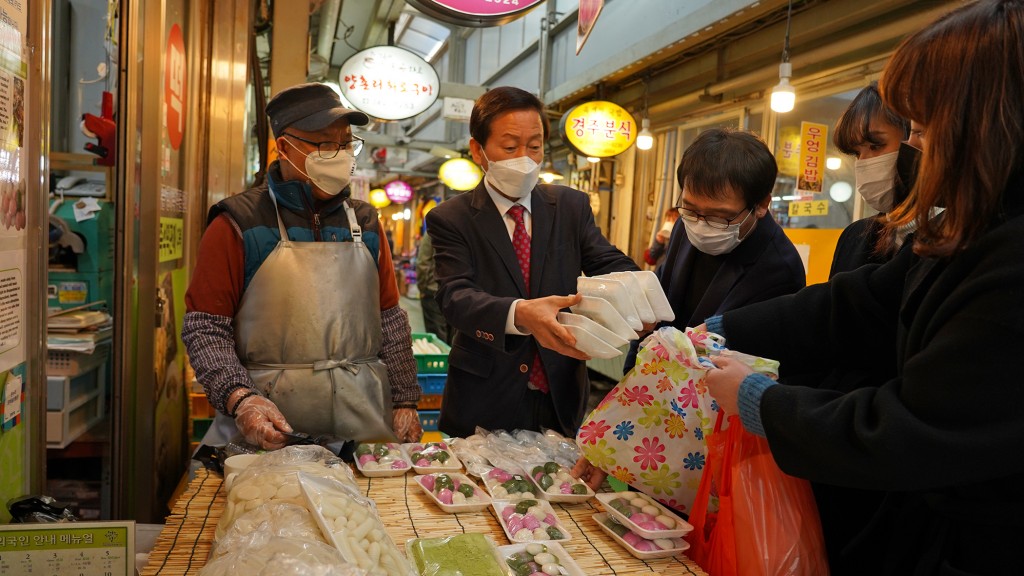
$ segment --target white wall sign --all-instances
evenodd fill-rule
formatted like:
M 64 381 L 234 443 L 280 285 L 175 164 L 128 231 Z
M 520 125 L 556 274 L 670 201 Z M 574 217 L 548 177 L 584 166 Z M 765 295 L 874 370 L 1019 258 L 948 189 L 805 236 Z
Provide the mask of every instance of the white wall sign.
M 440 86 L 439 78 L 432 66 L 416 54 L 396 46 L 377 46 L 359 52 L 350 57 L 341 67 L 339 76 L 342 95 L 359 110 L 371 116 L 384 120 L 399 120 L 412 117 L 428 109 L 437 99 Z
M 443 98 L 443 118 L 451 120 L 469 122 L 471 113 L 474 103 L 471 99 L 448 97 Z

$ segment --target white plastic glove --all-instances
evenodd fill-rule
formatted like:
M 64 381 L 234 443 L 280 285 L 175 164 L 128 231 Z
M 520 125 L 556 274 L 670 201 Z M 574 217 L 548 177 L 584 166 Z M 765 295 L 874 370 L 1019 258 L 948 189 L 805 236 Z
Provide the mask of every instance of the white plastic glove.
M 270 400 L 262 396 L 254 395 L 243 398 L 235 409 L 235 421 L 238 429 L 249 443 L 268 450 L 274 450 L 282 448 L 286 445 L 287 439 L 280 431 L 292 432 L 293 430 L 275 404 Z

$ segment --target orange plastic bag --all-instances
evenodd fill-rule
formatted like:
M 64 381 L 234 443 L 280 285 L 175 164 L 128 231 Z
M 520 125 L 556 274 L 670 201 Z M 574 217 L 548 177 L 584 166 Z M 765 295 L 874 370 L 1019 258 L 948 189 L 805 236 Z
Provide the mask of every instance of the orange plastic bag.
M 766 439 L 745 431 L 738 416 L 730 416 L 728 430 L 721 432 L 721 413 L 714 433 L 708 440 L 709 464 L 701 483 L 690 520 L 694 527 L 690 540 L 692 558 L 713 576 L 821 576 L 829 573 L 819 516 L 809 482 L 783 473 L 773 459 Z M 718 487 L 718 513 L 708 513 L 707 509 Z M 708 498 L 702 497 L 706 483 Z
M 732 454 L 735 444 L 729 436 L 734 428 L 739 428 L 738 417 L 734 417 L 737 424 L 724 431 L 722 430 L 723 412 L 719 411 L 713 432 L 707 436 L 707 460 L 689 517 L 693 529 L 686 538 L 691 546 L 687 555 L 712 576 L 734 576 L 738 574 L 734 532 L 732 487 L 733 477 L 729 463 L 733 460 Z

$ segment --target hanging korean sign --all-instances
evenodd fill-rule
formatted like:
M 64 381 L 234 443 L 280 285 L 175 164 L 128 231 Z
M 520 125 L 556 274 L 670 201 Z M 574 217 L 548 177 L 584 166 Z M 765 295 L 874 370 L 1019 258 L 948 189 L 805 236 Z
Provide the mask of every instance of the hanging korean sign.
M 165 53 L 165 65 L 164 94 L 165 122 L 171 149 L 179 150 L 183 138 L 185 123 L 185 95 L 186 57 L 182 31 L 178 24 L 174 24 L 169 33 Z
M 823 190 L 823 180 L 825 164 L 825 149 L 827 141 L 827 125 L 808 122 L 801 122 L 800 158 L 797 185 L 797 193 L 820 194 Z
M 524 15 L 530 10 L 543 2 L 543 0 L 408 0 L 408 2 L 425 14 L 447 23 L 470 27 L 487 27 L 501 25 L 512 21 Z
M 632 115 L 619 105 L 606 101 L 592 101 L 574 107 L 563 115 L 559 127 L 563 138 L 575 152 L 587 156 L 600 158 L 616 156 L 627 149 L 634 143 L 637 133 L 637 125 Z
M 395 204 L 401 204 L 410 200 L 414 192 L 411 186 L 407 183 L 401 180 L 393 180 L 384 186 L 384 189 L 388 198 Z
M 439 77 L 433 67 L 419 56 L 407 50 L 393 46 L 377 46 L 356 53 L 342 64 L 339 77 L 342 94 L 357 109 L 382 120 L 399 120 L 412 117 L 428 109 L 437 99 L 440 87 Z
M 591 32 L 603 8 L 604 0 L 580 0 L 579 5 L 577 23 L 577 34 L 576 55 L 579 55 Z

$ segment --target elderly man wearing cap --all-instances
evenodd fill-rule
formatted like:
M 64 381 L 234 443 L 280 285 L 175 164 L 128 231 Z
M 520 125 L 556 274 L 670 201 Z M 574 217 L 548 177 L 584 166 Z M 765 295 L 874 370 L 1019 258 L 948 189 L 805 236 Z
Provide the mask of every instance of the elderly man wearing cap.
M 418 440 L 422 432 L 415 408 L 419 393 L 407 314 L 400 307 L 390 249 L 373 206 L 350 197 L 349 184 L 363 142 L 352 134 L 351 125 L 367 125 L 367 115 L 344 107 L 336 93 L 327 85 L 312 83 L 291 87 L 277 94 L 266 107 L 280 158 L 269 166 L 266 183 L 219 202 L 211 208 L 186 301 L 182 336 L 197 378 L 218 414 L 203 443 L 210 445 L 227 443 L 240 433 L 249 443 L 273 450 L 289 443 L 285 434 L 295 431 L 342 440 Z

